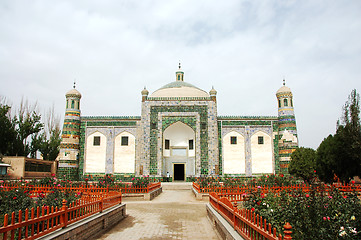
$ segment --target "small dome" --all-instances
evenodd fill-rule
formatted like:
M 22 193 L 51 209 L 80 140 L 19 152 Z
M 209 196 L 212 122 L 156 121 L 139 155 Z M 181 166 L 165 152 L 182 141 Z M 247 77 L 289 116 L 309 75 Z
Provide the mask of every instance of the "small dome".
M 146 88 L 145 86 L 144 88 L 141 92 L 142 95 L 148 95 L 149 93 L 149 92 Z
M 213 85 L 212 88 L 209 93 L 211 95 L 216 95 L 217 93 L 218 92 L 214 89 Z
M 292 93 L 290 88 L 284 85 L 285 86 L 283 86 L 278 90 L 276 94 L 283 93 Z
M 66 93 L 66 95 L 64 96 L 69 97 L 76 97 L 81 98 L 81 95 L 79 91 L 78 91 L 74 88 L 70 90 Z

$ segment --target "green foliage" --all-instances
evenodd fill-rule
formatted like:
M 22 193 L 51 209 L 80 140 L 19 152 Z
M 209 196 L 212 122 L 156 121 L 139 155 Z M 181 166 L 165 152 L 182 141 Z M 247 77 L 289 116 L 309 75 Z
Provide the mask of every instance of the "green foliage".
M 332 183 L 334 180 L 336 172 L 338 157 L 338 145 L 337 140 L 335 136 L 330 135 L 326 138 L 325 138 L 318 148 L 317 150 L 316 159 L 316 169 L 319 179 L 327 183 Z
M 200 187 L 218 187 L 222 186 L 220 184 L 221 179 L 220 178 L 208 177 L 199 177 L 201 178 L 197 178 L 197 183 L 198 183 Z
M 0 191 L 0 214 L 1 218 L 4 214 L 9 214 L 14 211 L 15 212 L 19 211 L 20 210 L 24 210 L 27 208 L 31 208 L 33 205 L 32 199 L 30 197 L 28 191 L 20 189 L 15 189 L 17 190 L 5 191 Z
M 296 149 L 291 155 L 291 157 L 292 161 L 291 161 L 288 169 L 290 174 L 294 175 L 301 178 L 306 182 L 309 183 L 313 180 L 314 180 L 316 176 L 315 172 L 316 166 L 316 152 L 314 149 L 301 147 L 301 148 Z
M 22 102 L 16 116 L 12 117 L 11 114 L 11 107 L 0 102 L 0 154 L 7 155 L 27 156 L 29 155 L 35 159 L 37 151 L 41 152 L 44 160 L 50 160 L 54 161 L 57 157 L 59 153 L 59 148 L 61 141 L 61 131 L 55 121 L 51 111 L 49 114 L 46 131 L 44 129 L 45 124 L 41 122 L 41 115 L 36 112 L 36 105 L 30 106 L 26 103 Z
M 45 196 L 43 193 L 39 192 L 38 195 L 38 199 L 35 203 L 36 206 L 52 206 L 60 208 L 62 207 L 62 202 L 64 198 L 67 202 L 67 206 L 68 206 L 73 202 L 79 198 L 81 197 L 82 193 L 75 193 L 71 191 L 69 191 L 63 192 L 57 189 L 53 189 L 49 194 Z
M 18 137 L 16 129 L 16 119 L 11 117 L 10 115 L 11 107 L 5 104 L 0 103 L 0 154 L 7 155 L 14 155 L 17 151 L 17 149 L 21 151 L 23 151 L 23 147 L 21 142 Z
M 26 156 L 30 153 L 30 149 L 31 149 L 30 145 L 27 141 L 28 137 L 39 132 L 43 129 L 44 124 L 40 122 L 42 116 L 34 111 L 28 111 L 24 109 L 21 108 L 18 115 L 17 122 L 16 120 L 17 126 L 17 131 L 19 140 L 23 143 L 24 150 L 22 155 Z
M 263 175 L 256 178 L 250 179 L 249 178 L 246 184 L 250 186 L 270 186 L 268 187 L 277 186 L 287 186 L 299 184 L 304 182 L 300 181 L 292 176 L 290 176 L 282 174 L 274 175 L 276 174 L 270 174 L 268 175 Z
M 259 186 L 287 186 L 299 184 L 303 182 L 292 176 L 286 176 L 282 174 L 277 175 L 273 174 L 269 174 L 267 175 L 262 175 L 258 177 L 254 178 L 250 177 L 225 177 L 221 178 L 207 177 L 194 178 L 195 182 L 199 184 L 201 188 L 202 187 L 232 187 L 245 186 L 243 185 L 256 187 Z
M 150 184 L 150 180 L 149 177 L 141 177 L 137 178 L 132 178 L 132 187 L 140 187 L 145 188 Z
M 30 153 L 31 149 L 31 143 L 27 142 L 28 138 L 34 134 L 36 134 L 42 130 L 43 125 L 40 121 L 41 116 L 34 110 L 29 110 L 29 107 L 22 104 L 17 116 L 13 117 L 11 115 L 11 106 L 1 103 L 0 104 L 0 152 L 4 155 L 13 155 L 26 156 Z
M 322 142 L 317 150 L 316 166 L 320 179 L 326 182 L 332 182 L 336 177 L 344 182 L 348 182 L 355 176 L 361 177 L 361 130 L 360 115 L 359 96 L 355 90 L 353 90 L 350 95 L 343 109 L 342 123 L 338 122 L 337 130 L 335 135 L 331 135 Z
M 225 178 L 221 179 L 223 180 L 223 186 L 226 187 L 236 187 L 244 185 L 248 184 L 247 183 L 247 182 L 246 178 Z
M 49 140 L 44 132 L 38 136 L 34 136 L 34 143 L 36 147 L 40 152 L 41 153 L 44 160 L 48 160 L 53 161 L 57 158 L 60 149 L 59 148 L 61 141 L 61 132 L 59 129 L 55 128 L 56 129 L 51 129 Z
M 102 178 L 98 179 L 98 181 L 97 185 L 100 187 L 115 186 L 116 184 L 115 185 L 115 180 L 111 174 L 107 174 Z
M 246 208 L 253 211 L 263 217 L 281 232 L 283 231 L 283 226 L 287 221 L 292 225 L 293 229 L 292 237 L 299 240 L 308 239 L 361 239 L 361 205 L 360 201 L 355 194 L 345 195 L 344 197 L 336 188 L 327 195 L 322 192 L 313 190 L 309 193 L 299 192 L 293 192 L 290 194 L 284 191 L 279 194 L 271 193 L 265 195 L 258 191 L 250 195 L 248 200 L 245 204 Z

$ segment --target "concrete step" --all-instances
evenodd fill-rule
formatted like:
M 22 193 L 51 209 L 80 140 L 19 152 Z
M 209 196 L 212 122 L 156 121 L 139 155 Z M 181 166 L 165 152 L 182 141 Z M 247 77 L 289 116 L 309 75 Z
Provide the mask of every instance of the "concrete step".
M 163 190 L 191 190 L 192 188 L 192 182 L 163 182 L 161 183 Z

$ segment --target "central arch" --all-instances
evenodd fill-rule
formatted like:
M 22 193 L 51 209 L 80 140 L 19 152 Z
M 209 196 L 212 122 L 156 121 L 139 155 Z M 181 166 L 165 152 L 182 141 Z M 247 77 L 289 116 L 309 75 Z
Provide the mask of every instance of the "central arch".
M 174 123 L 165 129 L 163 133 L 163 149 L 162 153 L 163 157 L 162 168 L 162 172 L 163 176 L 167 175 L 167 171 L 171 175 L 174 180 L 178 180 L 185 181 L 187 176 L 195 176 L 195 160 L 196 146 L 195 131 L 191 127 L 179 121 Z

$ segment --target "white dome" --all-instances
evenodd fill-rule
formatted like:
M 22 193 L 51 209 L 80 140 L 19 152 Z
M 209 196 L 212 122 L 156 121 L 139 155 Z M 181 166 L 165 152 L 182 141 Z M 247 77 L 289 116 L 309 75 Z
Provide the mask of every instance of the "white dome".
M 157 90 L 150 95 L 150 97 L 209 97 L 209 95 L 207 92 L 196 87 L 191 84 L 181 81 L 176 81 L 171 83 L 170 83 Z
M 79 91 L 78 91 L 74 88 L 70 90 L 66 93 L 66 97 L 75 96 L 81 98 L 81 95 Z
M 283 86 L 278 90 L 276 94 L 283 93 L 292 93 L 290 88 L 284 85 L 285 86 Z

